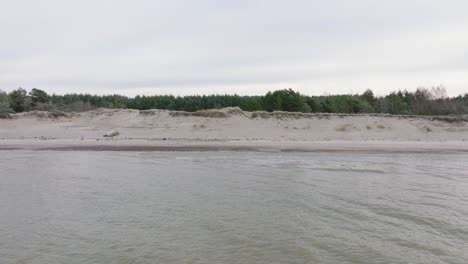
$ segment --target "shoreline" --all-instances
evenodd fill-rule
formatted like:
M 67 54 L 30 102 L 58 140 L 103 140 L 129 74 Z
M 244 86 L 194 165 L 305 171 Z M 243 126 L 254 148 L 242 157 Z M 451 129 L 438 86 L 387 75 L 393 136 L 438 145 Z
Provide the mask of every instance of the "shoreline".
M 430 117 L 378 115 L 333 115 L 319 114 L 315 115 L 283 112 L 246 112 L 236 108 L 222 109 L 190 113 L 186 112 L 173 112 L 161 110 L 141 111 L 126 109 L 104 109 L 58 116 L 48 112 L 30 112 L 17 114 L 11 119 L 0 119 L 0 149 L 58 150 L 125 151 L 260 151 L 277 152 L 300 151 L 307 152 L 318 151 L 433 152 L 468 151 L 468 120 L 466 116 L 454 117 Z
M 295 141 L 289 140 L 283 141 L 261 140 L 160 140 L 98 140 L 65 140 L 61 139 L 53 140 L 21 139 L 0 139 L 0 150 L 4 151 L 11 150 L 58 151 L 193 151 L 197 152 L 210 151 L 243 151 L 266 152 L 353 152 L 400 153 L 426 153 L 435 152 L 439 153 L 458 152 L 468 152 L 468 141 L 443 141 L 439 142 L 417 141 L 378 141 L 374 140 L 370 141 L 343 141 L 335 140 Z

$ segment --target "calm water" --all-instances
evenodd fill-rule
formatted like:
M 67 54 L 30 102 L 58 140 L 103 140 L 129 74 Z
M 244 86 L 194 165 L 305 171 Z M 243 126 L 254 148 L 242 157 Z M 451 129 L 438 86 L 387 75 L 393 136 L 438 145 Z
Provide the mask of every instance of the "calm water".
M 468 263 L 468 154 L 384 154 L 342 153 L 168 152 L 52 152 L 0 151 L 0 263 L 134 263 L 237 263 L 241 264 L 260 263 Z

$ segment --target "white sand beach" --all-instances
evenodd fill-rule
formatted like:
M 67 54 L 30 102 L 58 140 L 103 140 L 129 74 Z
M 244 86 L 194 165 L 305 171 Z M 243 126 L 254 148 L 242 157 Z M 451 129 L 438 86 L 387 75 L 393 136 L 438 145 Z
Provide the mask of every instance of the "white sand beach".
M 371 115 L 325 114 L 310 114 L 279 112 L 270 113 L 262 112 L 244 112 L 237 108 L 225 108 L 227 109 L 202 111 L 193 113 L 158 110 L 143 111 L 124 109 L 102 109 L 79 113 L 65 113 L 33 112 L 14 114 L 7 118 L 0 119 L 0 149 L 36 149 L 105 150 L 248 150 L 273 151 L 409 151 L 468 151 L 468 116 L 448 117 Z M 119 134 L 113 137 L 103 137 L 110 130 L 116 130 Z

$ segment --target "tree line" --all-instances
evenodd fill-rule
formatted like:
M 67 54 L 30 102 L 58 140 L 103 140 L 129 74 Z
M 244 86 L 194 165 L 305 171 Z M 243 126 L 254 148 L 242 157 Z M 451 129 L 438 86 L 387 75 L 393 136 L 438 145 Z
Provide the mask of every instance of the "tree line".
M 218 95 L 175 96 L 169 95 L 142 96 L 130 97 L 119 95 L 103 95 L 79 94 L 51 95 L 44 91 L 36 88 L 29 91 L 19 88 L 9 93 L 0 90 L 0 114 L 37 110 L 77 112 L 90 110 L 98 108 L 125 108 L 142 110 L 159 109 L 193 112 L 192 111 L 230 107 L 239 107 L 245 111 L 278 111 L 324 113 L 375 113 L 398 114 L 433 115 L 468 114 L 468 93 L 454 97 L 447 97 L 444 87 L 435 87 L 430 89 L 420 88 L 413 92 L 405 91 L 396 91 L 384 96 L 375 96 L 372 90 L 367 90 L 361 94 L 310 96 L 303 95 L 291 89 L 287 89 L 270 92 L 262 96 Z

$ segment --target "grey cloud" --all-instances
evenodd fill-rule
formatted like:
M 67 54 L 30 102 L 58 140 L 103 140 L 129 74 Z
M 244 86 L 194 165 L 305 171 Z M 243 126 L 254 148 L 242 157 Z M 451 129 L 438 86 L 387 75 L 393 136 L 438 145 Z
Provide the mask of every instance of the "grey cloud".
M 307 93 L 322 93 L 325 88 L 334 92 L 347 92 L 342 88 L 352 86 L 379 89 L 384 92 L 396 88 L 413 88 L 426 80 L 432 85 L 445 84 L 451 94 L 468 92 L 468 77 L 459 77 L 458 72 L 466 70 L 465 58 L 468 53 L 468 37 L 463 34 L 468 26 L 468 19 L 465 15 L 468 5 L 466 1 L 371 1 L 367 0 L 289 1 L 208 1 L 109 1 L 60 1 L 56 0 L 34 1 L 19 0 L 4 2 L 0 11 L 0 34 L 3 40 L 0 44 L 0 89 L 11 90 L 18 86 L 37 87 L 62 93 L 98 90 L 110 93 L 136 91 L 159 92 L 162 86 L 180 93 L 188 91 L 223 93 L 235 86 L 252 87 L 252 94 L 263 92 L 267 84 L 273 88 L 288 85 Z M 378 87 L 367 87 L 370 83 Z

